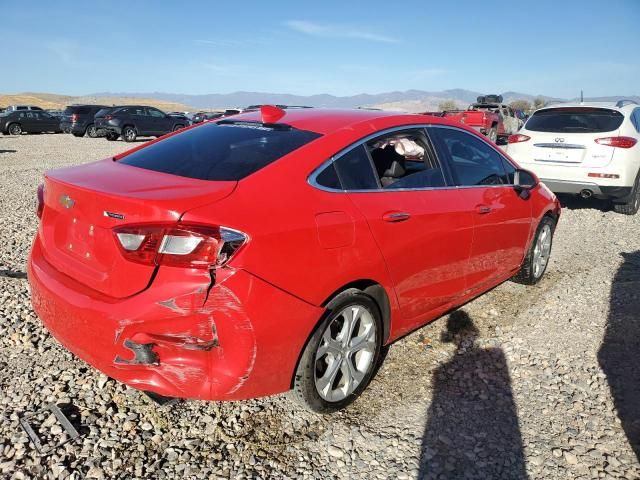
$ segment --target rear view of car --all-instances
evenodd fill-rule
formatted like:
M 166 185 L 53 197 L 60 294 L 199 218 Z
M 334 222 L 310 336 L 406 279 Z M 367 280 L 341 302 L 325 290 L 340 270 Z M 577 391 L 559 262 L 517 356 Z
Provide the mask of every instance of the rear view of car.
M 98 136 L 98 130 L 95 125 L 94 121 L 94 117 L 98 111 L 105 107 L 101 105 L 70 105 L 64 110 L 60 124 L 61 129 L 66 133 L 70 133 L 77 137 L 87 136 L 94 138 Z
M 640 145 L 640 106 L 630 101 L 622 101 L 615 104 L 605 104 L 601 103 L 556 105 L 538 110 L 529 119 L 519 133 L 509 137 L 507 151 L 520 165 L 535 172 L 550 189 L 557 193 L 578 194 L 585 198 L 593 197 L 611 200 L 617 213 L 635 214 L 640 206 Z

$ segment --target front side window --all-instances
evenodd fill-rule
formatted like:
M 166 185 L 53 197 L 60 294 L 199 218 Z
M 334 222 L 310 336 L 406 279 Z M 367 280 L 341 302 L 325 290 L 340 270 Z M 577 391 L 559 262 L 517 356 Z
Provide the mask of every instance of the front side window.
M 264 127 L 259 124 L 223 124 L 207 123 L 200 126 L 183 132 L 147 146 L 122 158 L 121 163 L 160 172 L 186 177 L 205 180 L 231 181 L 240 180 L 308 143 L 320 137 L 318 133 L 291 128 L 285 129 Z
M 147 110 L 150 116 L 154 117 L 163 118 L 164 118 L 165 115 L 157 109 L 149 108 Z
M 527 122 L 525 128 L 530 131 L 564 133 L 595 133 L 610 132 L 618 129 L 624 120 L 624 116 L 617 111 L 604 108 L 580 107 L 561 107 L 549 109 L 541 110 L 534 113 Z
M 455 128 L 441 128 L 435 127 L 429 129 L 429 134 L 434 138 L 440 157 L 446 159 L 450 165 L 457 186 L 501 185 L 513 183 L 505 170 L 503 162 L 506 162 L 498 152 L 484 141 L 471 134 Z

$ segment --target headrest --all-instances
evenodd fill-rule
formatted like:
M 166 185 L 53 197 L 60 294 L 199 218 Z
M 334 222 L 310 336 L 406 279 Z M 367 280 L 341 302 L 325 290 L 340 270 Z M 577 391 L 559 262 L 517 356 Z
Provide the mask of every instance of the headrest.
M 389 167 L 384 171 L 383 177 L 387 177 L 398 178 L 402 177 L 406 171 L 404 167 L 404 161 L 394 160 Z

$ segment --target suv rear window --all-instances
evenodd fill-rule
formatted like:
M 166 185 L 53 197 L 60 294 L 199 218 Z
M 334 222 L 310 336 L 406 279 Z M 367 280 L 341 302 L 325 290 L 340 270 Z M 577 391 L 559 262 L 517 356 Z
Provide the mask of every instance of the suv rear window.
M 541 110 L 534 113 L 527 122 L 525 128 L 531 131 L 566 133 L 597 133 L 614 131 L 618 129 L 624 120 L 624 116 L 616 111 L 604 108 L 569 107 L 571 108 L 558 108 Z
M 145 147 L 122 158 L 121 163 L 147 169 L 196 179 L 225 181 L 242 179 L 258 170 L 319 137 L 318 133 L 290 128 L 285 129 L 264 127 L 259 124 L 222 124 L 208 123 L 186 131 Z

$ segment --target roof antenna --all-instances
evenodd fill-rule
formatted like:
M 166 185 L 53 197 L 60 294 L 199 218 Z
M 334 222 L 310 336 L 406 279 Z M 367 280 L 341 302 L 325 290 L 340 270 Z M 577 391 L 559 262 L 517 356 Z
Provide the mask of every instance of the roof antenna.
M 584 103 L 583 90 L 581 90 L 580 101 L 581 105 L 582 104 Z

